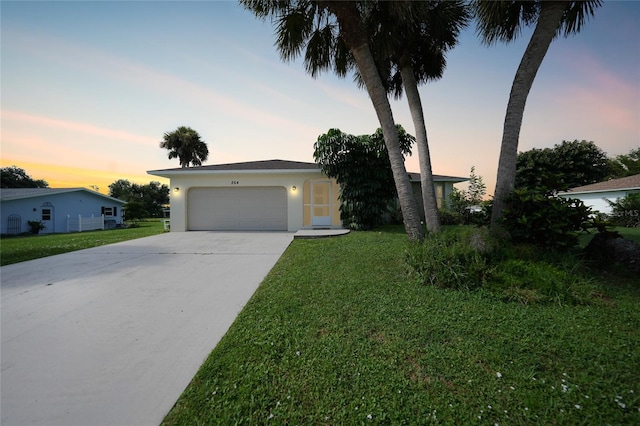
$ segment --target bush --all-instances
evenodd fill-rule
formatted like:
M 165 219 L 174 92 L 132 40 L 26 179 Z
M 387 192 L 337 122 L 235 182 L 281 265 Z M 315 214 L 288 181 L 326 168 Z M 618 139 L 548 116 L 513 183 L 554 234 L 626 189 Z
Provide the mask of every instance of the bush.
M 549 263 L 542 261 L 533 261 L 522 259 L 508 259 L 499 263 L 496 267 L 490 284 L 489 289 L 501 294 L 504 299 L 511 301 L 515 301 L 526 304 L 530 303 L 587 304 L 591 302 L 596 292 L 596 287 L 592 280 L 583 277 L 574 270 L 565 268 L 561 263 Z
M 485 289 L 491 297 L 496 297 L 501 300 L 526 304 L 541 303 L 572 304 L 589 304 L 600 301 L 600 295 L 597 284 L 585 274 L 586 269 L 580 259 L 573 252 L 560 252 L 542 248 L 533 244 L 512 244 L 504 240 L 498 240 L 484 228 L 457 227 L 439 234 L 431 234 L 421 243 L 412 243 L 405 256 L 410 275 L 416 276 L 420 283 L 455 290 L 468 290 Z
M 441 208 L 438 212 L 439 214 L 441 225 L 459 225 L 463 224 L 463 219 L 462 215 L 454 211 L 445 208 Z
M 615 226 L 630 227 L 640 227 L 640 193 L 635 193 L 633 194 L 629 194 L 616 202 L 609 201 L 609 203 L 612 208 L 612 213 L 610 217 L 610 223 Z
M 586 231 L 594 226 L 591 216 L 593 211 L 580 200 L 559 197 L 550 194 L 543 189 L 516 189 L 506 200 L 508 206 L 503 213 L 502 224 L 515 243 L 531 243 L 547 249 L 565 250 L 574 246 L 578 243 L 578 236 L 580 231 Z
M 491 268 L 489 259 L 495 248 L 489 237 L 487 229 L 470 229 L 470 230 L 447 232 L 428 235 L 423 242 L 413 243 L 406 255 L 406 260 L 411 274 L 417 276 L 424 284 L 453 289 L 475 289 L 483 285 L 491 274 Z

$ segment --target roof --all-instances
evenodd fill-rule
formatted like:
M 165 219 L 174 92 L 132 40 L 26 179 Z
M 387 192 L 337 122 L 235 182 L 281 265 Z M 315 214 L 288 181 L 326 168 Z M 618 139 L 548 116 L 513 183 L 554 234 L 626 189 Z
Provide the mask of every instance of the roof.
M 320 172 L 320 168 L 316 163 L 281 160 L 278 159 L 274 160 L 270 160 L 243 162 L 212 165 L 194 167 L 165 169 L 148 171 L 149 174 L 162 176 L 186 173 L 209 173 L 238 172 L 268 172 L 272 171 L 277 172 L 315 171 Z M 469 178 L 439 175 L 433 175 L 435 181 L 443 181 L 460 182 L 467 181 Z M 411 181 L 420 181 L 420 173 L 409 173 Z
M 100 193 L 86 188 L 0 188 L 0 200 L 7 201 L 30 198 L 55 195 L 73 192 L 85 192 L 120 203 L 125 204 L 126 202 Z
M 319 166 L 315 163 L 281 160 L 277 159 L 275 160 L 270 160 L 243 162 L 222 164 L 193 167 L 165 169 L 148 171 L 149 174 L 155 175 L 185 173 L 212 172 L 241 171 L 320 171 Z
M 570 189 L 562 194 L 572 193 L 571 194 L 581 193 L 600 192 L 632 190 L 640 190 L 640 174 L 629 176 L 623 178 L 615 179 L 597 183 L 591 184 Z
M 460 177 L 441 175 L 435 175 L 434 173 L 433 178 L 434 181 L 442 182 L 445 181 L 457 183 L 467 181 L 470 179 L 466 177 Z M 420 173 L 412 172 L 408 172 L 411 182 L 420 182 L 421 178 Z

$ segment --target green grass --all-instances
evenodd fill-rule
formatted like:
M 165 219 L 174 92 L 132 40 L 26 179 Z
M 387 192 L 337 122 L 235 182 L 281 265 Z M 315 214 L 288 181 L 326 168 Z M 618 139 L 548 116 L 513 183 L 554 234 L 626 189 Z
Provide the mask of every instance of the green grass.
M 568 424 L 639 424 L 640 418 L 640 286 L 627 280 L 621 285 L 610 275 L 606 303 L 570 306 L 562 304 L 524 304 L 500 301 L 485 291 L 453 291 L 419 284 L 408 276 L 404 257 L 408 246 L 405 235 L 393 228 L 392 232 L 358 232 L 339 238 L 316 240 L 294 240 L 201 368 L 167 417 L 164 425 L 291 424 Z
M 92 231 L 79 233 L 34 235 L 26 236 L 4 237 L 0 240 L 0 265 L 6 265 L 68 252 L 149 236 L 164 232 L 162 220 L 154 219 L 138 222 L 139 227 L 120 229 Z

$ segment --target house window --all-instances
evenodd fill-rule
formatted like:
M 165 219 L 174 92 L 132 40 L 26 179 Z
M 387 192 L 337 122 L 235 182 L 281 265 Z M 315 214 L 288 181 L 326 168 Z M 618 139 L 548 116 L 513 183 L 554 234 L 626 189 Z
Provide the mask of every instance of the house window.
M 438 209 L 443 207 L 444 197 L 444 184 L 440 183 L 436 183 L 435 185 L 436 193 L 436 199 Z
M 114 218 L 117 214 L 117 207 L 102 207 L 101 215 L 102 214 L 105 216 L 114 216 Z
M 51 209 L 45 208 L 43 208 L 41 212 L 41 220 L 44 221 L 50 221 L 51 219 Z

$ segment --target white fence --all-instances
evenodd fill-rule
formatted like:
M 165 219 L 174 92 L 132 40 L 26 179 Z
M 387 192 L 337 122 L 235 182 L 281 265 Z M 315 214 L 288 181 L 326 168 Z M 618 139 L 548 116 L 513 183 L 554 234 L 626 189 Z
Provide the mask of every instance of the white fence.
M 67 215 L 67 232 L 79 232 L 86 231 L 95 230 L 99 229 L 104 230 L 105 227 L 104 222 L 104 215 L 96 217 L 93 216 L 89 217 L 83 217 L 79 215 L 77 218 Z

